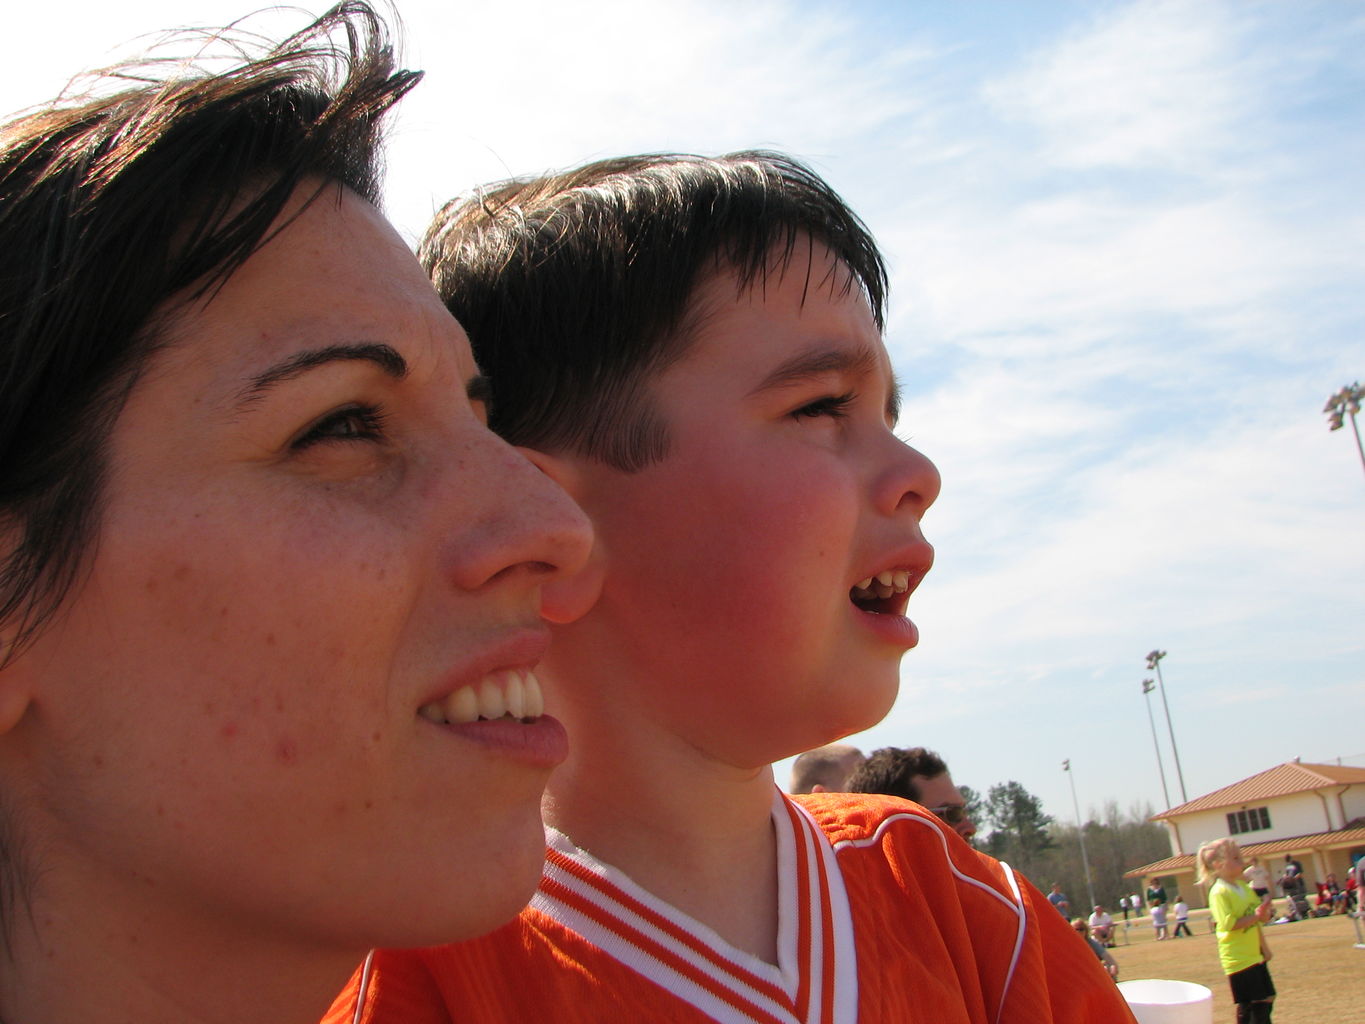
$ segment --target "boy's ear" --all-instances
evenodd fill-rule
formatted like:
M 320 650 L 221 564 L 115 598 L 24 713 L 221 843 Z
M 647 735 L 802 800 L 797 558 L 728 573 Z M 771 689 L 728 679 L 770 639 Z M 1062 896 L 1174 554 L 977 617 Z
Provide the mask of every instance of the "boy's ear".
M 601 541 L 594 528 L 593 542 L 587 563 L 575 573 L 559 576 L 542 587 L 542 617 L 551 623 L 562 624 L 574 621 L 588 612 L 600 595 L 605 573 Z M 526 448 L 517 449 L 547 476 L 556 483 L 583 509 L 586 491 L 584 469 L 579 457 L 569 453 L 553 454 Z

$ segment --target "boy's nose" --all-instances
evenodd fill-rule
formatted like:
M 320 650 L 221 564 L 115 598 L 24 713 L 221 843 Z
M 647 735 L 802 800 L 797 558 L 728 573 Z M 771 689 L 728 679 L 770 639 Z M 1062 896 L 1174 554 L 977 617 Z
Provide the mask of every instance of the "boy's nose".
M 939 496 L 942 478 L 933 462 L 916 449 L 893 437 L 893 463 L 887 473 L 878 497 L 878 505 L 890 514 L 911 511 L 918 520 Z

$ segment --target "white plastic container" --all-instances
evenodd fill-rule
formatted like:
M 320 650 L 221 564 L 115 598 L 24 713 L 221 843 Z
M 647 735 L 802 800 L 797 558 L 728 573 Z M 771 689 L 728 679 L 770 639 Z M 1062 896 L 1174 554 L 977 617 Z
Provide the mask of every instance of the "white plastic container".
M 1213 993 L 1208 987 L 1195 983 L 1173 980 L 1141 979 L 1122 982 L 1117 985 L 1139 1024 L 1213 1024 Z

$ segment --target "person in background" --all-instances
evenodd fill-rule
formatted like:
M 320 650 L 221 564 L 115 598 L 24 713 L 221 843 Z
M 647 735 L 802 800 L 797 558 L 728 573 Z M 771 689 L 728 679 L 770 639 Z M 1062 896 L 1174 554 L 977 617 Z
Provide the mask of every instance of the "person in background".
M 1172 937 L 1179 937 L 1182 932 L 1187 936 L 1192 937 L 1192 933 L 1188 925 L 1189 907 L 1182 895 L 1177 900 L 1174 905 L 1175 926 Z
M 1107 947 L 1113 947 L 1113 930 L 1114 924 L 1112 916 L 1100 905 L 1096 905 L 1088 919 L 1091 937 Z
M 906 749 L 896 748 L 882 748 L 873 752 L 853 774 L 848 783 L 848 791 L 858 793 L 878 793 L 897 796 L 919 803 L 968 841 L 976 834 L 976 825 L 967 812 L 965 803 L 943 760 L 938 754 L 920 747 Z
M 1154 903 L 1151 907 L 1151 918 L 1156 938 L 1159 942 L 1169 937 L 1168 930 L 1167 908 L 1165 903 Z
M 1262 901 L 1267 902 L 1271 901 L 1271 880 L 1270 873 L 1261 862 L 1259 856 L 1253 856 L 1245 869 L 1245 876 L 1254 891 Z
M 805 794 L 825 792 L 845 792 L 850 778 L 865 759 L 859 748 L 845 744 L 830 744 L 802 753 L 793 762 L 789 792 L 793 794 Z
M 1146 892 L 1146 902 L 1153 907 L 1160 905 L 1164 905 L 1167 901 L 1167 896 L 1166 891 L 1161 883 L 1159 878 L 1154 877 L 1150 879 Z
M 1061 890 L 1060 883 L 1054 883 L 1050 886 L 1050 891 L 1046 897 L 1048 901 L 1063 917 L 1070 918 L 1069 912 L 1070 906 L 1068 898 Z
M 1085 919 L 1078 917 L 1072 920 L 1071 925 L 1074 931 L 1083 938 L 1100 961 L 1109 977 L 1117 983 L 1119 971 L 1119 966 L 1104 944 L 1094 938 L 1090 927 Z
M 1220 963 L 1228 980 L 1236 1012 L 1236 1024 L 1269 1024 L 1276 991 L 1267 966 L 1271 955 L 1262 930 L 1271 915 L 1271 905 L 1259 899 L 1245 880 L 1245 867 L 1238 844 L 1231 837 L 1204 842 L 1196 854 L 1198 884 L 1212 883 L 1209 893 L 1210 916 L 1217 935 Z

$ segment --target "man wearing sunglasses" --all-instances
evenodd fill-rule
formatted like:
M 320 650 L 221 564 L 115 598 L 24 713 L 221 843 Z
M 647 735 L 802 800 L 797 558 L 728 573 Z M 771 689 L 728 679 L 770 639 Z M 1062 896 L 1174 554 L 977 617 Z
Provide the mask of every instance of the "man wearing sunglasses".
M 886 794 L 905 798 L 920 803 L 966 840 L 970 841 L 977 828 L 967 812 L 965 803 L 949 772 L 946 764 L 939 755 L 922 747 L 905 749 L 888 747 L 875 750 L 854 773 L 847 784 L 850 792 Z

